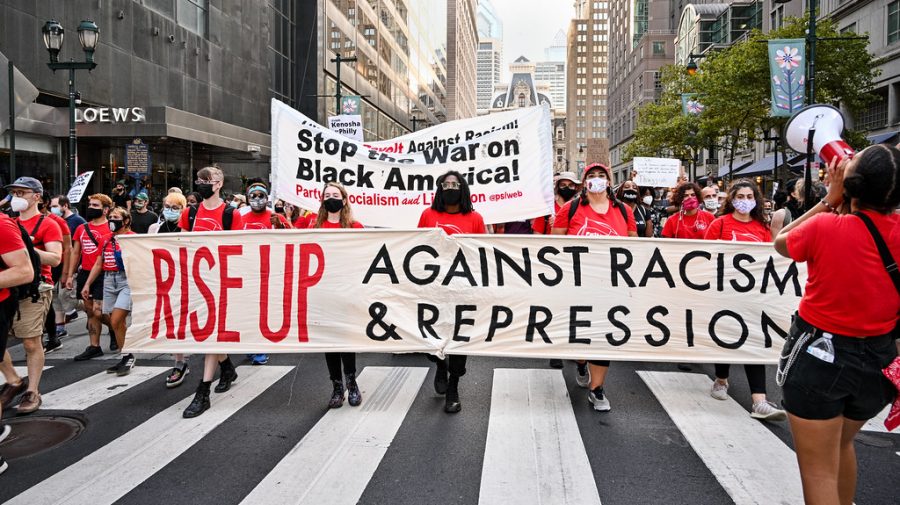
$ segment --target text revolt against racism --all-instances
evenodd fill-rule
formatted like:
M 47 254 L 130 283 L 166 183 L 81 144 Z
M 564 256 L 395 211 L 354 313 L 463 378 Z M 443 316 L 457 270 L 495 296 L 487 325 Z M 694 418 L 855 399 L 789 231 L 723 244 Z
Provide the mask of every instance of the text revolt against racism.
M 403 352 L 558 358 L 775 364 L 806 280 L 806 267 L 775 255 L 770 245 L 703 241 L 530 236 L 448 236 L 438 229 L 402 231 L 294 230 L 200 233 L 176 237 L 136 236 L 121 239 L 134 302 L 133 323 L 125 348 L 131 351 L 156 353 Z
M 459 171 L 469 184 L 476 209 L 489 224 L 521 220 L 548 215 L 553 212 L 552 149 L 550 112 L 548 108 L 536 107 L 445 123 L 390 140 L 374 142 L 358 142 L 331 131 L 277 100 L 272 101 L 272 175 L 276 196 L 307 209 L 315 210 L 319 208 L 323 183 L 338 182 L 346 187 L 356 219 L 368 226 L 395 228 L 414 228 L 421 212 L 432 204 L 436 178 L 450 170 Z

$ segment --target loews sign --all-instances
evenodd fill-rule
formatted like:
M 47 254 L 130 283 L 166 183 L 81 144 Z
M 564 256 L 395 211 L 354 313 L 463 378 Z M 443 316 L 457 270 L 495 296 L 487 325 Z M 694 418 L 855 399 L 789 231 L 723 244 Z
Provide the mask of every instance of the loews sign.
M 146 121 L 144 108 L 138 107 L 115 107 L 89 107 L 75 110 L 75 119 L 77 123 L 137 123 Z

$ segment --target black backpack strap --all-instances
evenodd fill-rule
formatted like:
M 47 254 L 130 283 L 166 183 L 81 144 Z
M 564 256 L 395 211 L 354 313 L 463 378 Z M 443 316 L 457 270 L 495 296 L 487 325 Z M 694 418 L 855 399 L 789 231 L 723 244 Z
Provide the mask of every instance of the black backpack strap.
M 189 214 L 188 227 L 188 231 L 192 231 L 194 226 L 195 221 L 198 211 L 198 206 L 189 206 Z
M 227 205 L 223 213 L 223 230 L 227 231 L 231 229 L 233 222 L 233 215 L 235 208 L 229 205 Z
M 92 233 L 88 222 L 85 222 L 83 225 L 85 229 L 86 234 L 89 238 L 95 245 L 96 247 L 100 247 L 100 245 Z
M 45 216 L 41 215 L 41 216 L 29 235 L 32 237 L 36 236 L 36 234 L 39 228 L 43 221 Z
M 872 220 L 867 216 L 860 212 L 853 213 L 862 220 L 870 233 L 875 243 L 884 266 L 891 278 L 896 290 L 900 295 L 900 271 L 898 271 L 898 266 L 891 253 L 886 243 Z
M 620 202 L 611 202 L 611 204 L 615 204 L 619 209 L 621 213 L 623 220 L 625 223 L 627 229 L 628 223 L 627 210 L 625 209 L 625 205 Z
M 568 213 L 568 219 L 570 222 L 576 213 L 579 205 L 580 205 L 580 196 L 570 201 L 570 207 Z

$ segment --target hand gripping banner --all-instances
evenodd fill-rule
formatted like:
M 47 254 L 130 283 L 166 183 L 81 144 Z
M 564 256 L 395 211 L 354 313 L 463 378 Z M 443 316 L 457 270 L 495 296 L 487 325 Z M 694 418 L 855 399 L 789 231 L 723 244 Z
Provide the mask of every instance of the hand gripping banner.
M 728 363 L 775 363 L 806 280 L 806 267 L 776 255 L 770 244 L 677 240 L 543 236 L 446 235 L 441 230 L 272 230 L 121 237 L 134 309 L 125 347 L 128 352 L 185 353 L 412 352 L 518 357 Z
M 460 172 L 469 184 L 473 202 L 487 224 L 524 220 L 553 213 L 552 146 L 550 111 L 544 107 L 535 107 L 444 123 L 390 140 L 374 142 L 358 142 L 331 131 L 281 102 L 272 99 L 272 176 L 276 197 L 313 211 L 319 210 L 323 183 L 337 181 L 346 187 L 356 220 L 367 226 L 392 228 L 415 227 L 421 211 L 431 205 L 437 178 L 451 169 Z

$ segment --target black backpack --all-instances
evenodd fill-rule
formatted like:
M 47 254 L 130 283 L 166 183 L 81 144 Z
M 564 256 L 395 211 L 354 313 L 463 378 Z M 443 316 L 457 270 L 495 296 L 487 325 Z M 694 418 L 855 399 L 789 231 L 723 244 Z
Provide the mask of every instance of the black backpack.
M 569 208 L 568 215 L 569 221 L 571 221 L 577 211 L 578 207 L 580 204 L 581 197 L 579 196 L 572 200 Z M 610 199 L 610 205 L 613 205 L 618 208 L 627 227 L 628 223 L 627 212 L 621 202 L 614 202 Z
M 230 231 L 233 220 L 233 215 L 235 208 L 229 205 L 226 205 L 223 214 L 222 224 L 225 231 Z M 189 206 L 189 216 L 188 231 L 192 231 L 198 211 L 199 206 Z
M 31 238 L 38 230 L 45 216 L 41 216 L 30 234 L 17 221 L 17 225 L 20 230 L 22 240 L 28 253 L 33 269 L 33 276 L 30 282 L 17 286 L 9 288 L 13 298 L 20 300 L 31 299 L 32 303 L 36 303 L 40 297 L 39 288 L 42 281 L 41 274 L 41 262 L 40 257 L 36 251 Z

